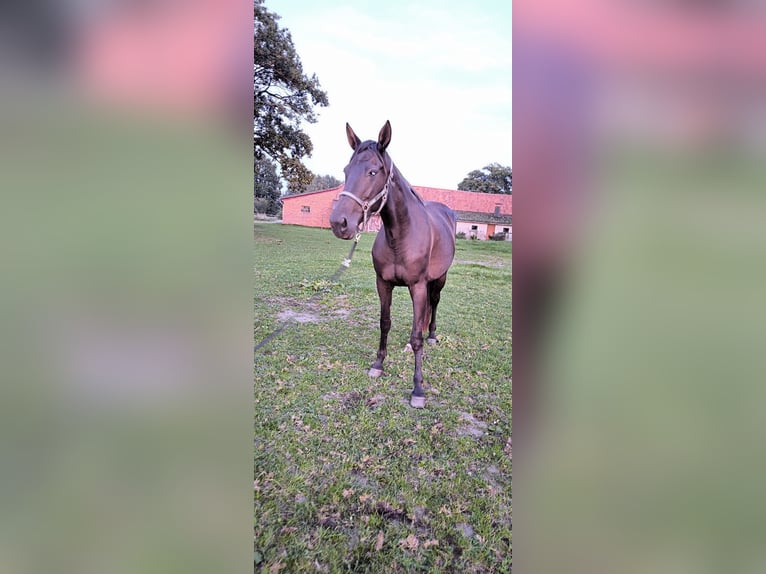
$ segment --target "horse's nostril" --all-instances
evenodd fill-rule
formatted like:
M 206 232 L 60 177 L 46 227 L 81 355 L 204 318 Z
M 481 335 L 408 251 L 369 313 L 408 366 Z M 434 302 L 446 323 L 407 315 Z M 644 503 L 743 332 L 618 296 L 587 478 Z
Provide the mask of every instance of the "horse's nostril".
M 347 227 L 347 221 L 345 217 L 343 217 L 340 223 L 342 229 L 346 229 Z

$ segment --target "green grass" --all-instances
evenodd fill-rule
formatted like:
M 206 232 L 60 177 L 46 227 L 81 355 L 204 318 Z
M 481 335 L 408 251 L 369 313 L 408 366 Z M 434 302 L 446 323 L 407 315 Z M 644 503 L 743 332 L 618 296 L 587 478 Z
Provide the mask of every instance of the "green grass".
M 372 379 L 366 375 L 377 349 L 379 311 L 370 251 L 374 235 L 364 234 L 349 269 L 335 282 L 329 281 L 352 244 L 335 238 L 329 230 L 255 223 L 255 338 L 256 344 L 287 320 L 287 327 L 255 353 L 254 502 L 255 572 L 511 572 L 511 243 L 461 240 L 439 305 L 438 346 L 426 347 L 423 368 L 427 405 L 422 411 L 408 407 L 413 365 L 412 354 L 403 352 L 412 324 L 411 302 L 406 288 L 395 288 L 388 356 L 383 377 Z

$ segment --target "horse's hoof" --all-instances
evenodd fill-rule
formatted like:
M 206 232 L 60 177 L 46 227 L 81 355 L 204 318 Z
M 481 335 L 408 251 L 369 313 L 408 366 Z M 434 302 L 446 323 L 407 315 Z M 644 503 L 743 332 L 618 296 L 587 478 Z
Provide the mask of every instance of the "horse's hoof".
M 425 397 L 423 396 L 418 396 L 412 395 L 411 398 L 410 403 L 411 407 L 415 408 L 420 409 L 424 408 L 425 404 Z
M 434 337 L 435 338 L 427 338 L 427 342 L 429 345 L 433 345 L 437 344 L 438 340 Z
M 410 343 L 408 342 L 405 347 L 404 346 L 403 352 L 412 352 L 412 347 Z
M 375 378 L 379 377 L 383 374 L 383 370 L 382 369 L 378 369 L 373 367 L 368 372 L 368 376 Z

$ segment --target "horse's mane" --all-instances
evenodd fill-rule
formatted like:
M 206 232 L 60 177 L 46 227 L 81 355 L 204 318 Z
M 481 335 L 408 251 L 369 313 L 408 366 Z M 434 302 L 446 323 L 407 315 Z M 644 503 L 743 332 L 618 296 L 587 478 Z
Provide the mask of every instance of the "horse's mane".
M 424 201 L 421 197 L 415 190 L 413 187 L 408 185 L 409 188 L 411 192 L 421 203 L 422 204 L 424 204 Z
M 365 150 L 370 150 L 381 156 L 384 164 L 386 163 L 384 158 L 378 149 L 376 140 L 368 140 L 359 145 L 353 154 L 354 156 Z M 403 180 L 404 188 L 409 190 L 416 199 L 422 204 L 424 204 L 424 200 L 422 198 L 409 183 L 399 171 L 400 180 Z M 391 165 L 394 166 L 392 157 L 391 159 Z

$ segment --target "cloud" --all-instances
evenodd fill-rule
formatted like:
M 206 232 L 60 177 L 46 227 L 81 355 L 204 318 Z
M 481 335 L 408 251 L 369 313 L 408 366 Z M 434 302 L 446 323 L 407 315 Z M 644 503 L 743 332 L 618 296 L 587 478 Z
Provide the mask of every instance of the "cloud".
M 319 110 L 319 121 L 305 127 L 314 144 L 314 152 L 306 163 L 315 173 L 335 175 L 340 178 L 350 153 L 344 133 L 344 124 L 348 121 L 362 138 L 374 138 L 387 118 L 392 121 L 394 133 L 390 151 L 403 173 L 413 184 L 440 187 L 454 187 L 468 172 L 494 161 L 507 165 L 512 163 L 511 122 L 511 21 L 486 10 L 482 12 L 463 4 L 428 4 L 379 6 L 373 11 L 357 5 L 292 7 L 272 2 L 270 8 L 283 16 L 281 24 L 289 29 L 307 73 L 316 73 L 330 100 L 330 107 Z

